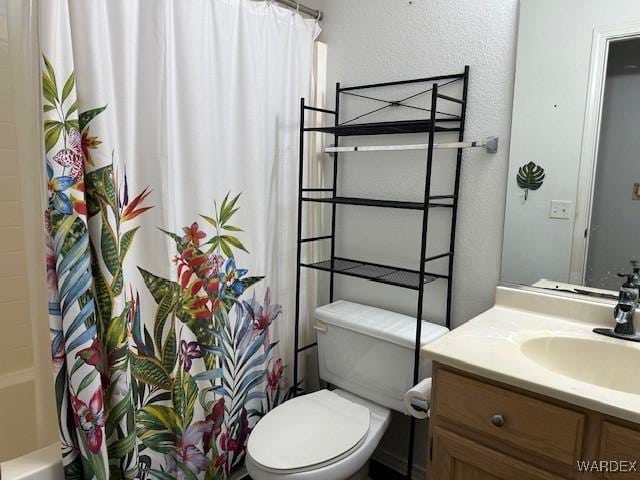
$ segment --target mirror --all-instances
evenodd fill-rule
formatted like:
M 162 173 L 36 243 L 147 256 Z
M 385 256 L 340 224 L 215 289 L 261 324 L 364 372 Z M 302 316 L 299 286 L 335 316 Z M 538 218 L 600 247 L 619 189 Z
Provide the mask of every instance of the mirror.
M 521 0 L 519 26 L 501 280 L 535 287 L 614 298 L 621 282 L 616 273 L 631 271 L 630 260 L 640 260 L 640 2 L 625 0 L 600 1 L 594 0 Z

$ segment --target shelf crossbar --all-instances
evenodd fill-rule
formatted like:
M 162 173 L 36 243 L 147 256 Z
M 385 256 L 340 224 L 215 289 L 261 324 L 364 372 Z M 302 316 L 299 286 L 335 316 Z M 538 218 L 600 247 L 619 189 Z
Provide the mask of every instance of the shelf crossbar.
M 331 239 L 333 237 L 330 235 L 323 235 L 325 236 L 321 236 L 306 238 L 301 239 L 300 242 L 303 243 L 313 242 L 327 239 Z
M 331 134 L 338 136 L 360 136 L 388 134 L 396 134 L 427 133 L 431 128 L 431 123 L 436 122 L 434 127 L 437 132 L 459 132 L 460 125 L 448 126 L 442 124 L 457 124 L 461 121 L 458 116 L 438 118 L 432 120 L 428 119 L 408 120 L 385 122 L 344 124 L 337 124 L 333 126 L 314 126 L 304 127 L 303 132 L 317 132 Z
M 465 104 L 465 100 L 460 99 L 456 98 L 446 95 L 442 94 L 438 94 L 437 97 L 448 101 L 464 105 Z
M 307 345 L 303 347 L 297 348 L 296 352 L 299 353 L 307 350 L 316 346 L 317 346 L 317 342 L 313 342 L 313 343 Z
M 356 197 L 302 197 L 302 201 L 307 202 L 325 203 L 332 204 L 349 205 L 404 209 L 413 210 L 424 210 L 425 204 L 421 202 L 401 201 L 377 199 L 371 199 Z M 455 195 L 438 195 L 436 196 L 431 196 L 430 200 L 454 199 Z M 453 205 L 434 202 L 429 202 L 429 207 L 450 207 Z
M 450 257 L 452 254 L 452 252 L 447 252 L 445 253 L 444 253 L 428 257 L 427 257 L 424 259 L 425 263 L 431 261 L 446 257 Z

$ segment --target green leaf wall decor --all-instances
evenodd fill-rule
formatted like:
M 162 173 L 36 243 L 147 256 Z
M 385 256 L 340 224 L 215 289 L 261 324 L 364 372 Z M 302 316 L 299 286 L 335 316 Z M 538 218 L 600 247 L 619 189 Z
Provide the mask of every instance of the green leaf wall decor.
M 529 190 L 538 190 L 542 185 L 545 177 L 545 173 L 543 168 L 533 162 L 530 162 L 520 167 L 516 179 L 519 187 L 525 190 L 524 199 L 527 200 Z

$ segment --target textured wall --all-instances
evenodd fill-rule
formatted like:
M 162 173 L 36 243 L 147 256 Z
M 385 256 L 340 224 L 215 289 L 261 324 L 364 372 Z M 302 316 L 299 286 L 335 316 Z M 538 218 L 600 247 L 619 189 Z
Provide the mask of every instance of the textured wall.
M 518 0 L 402 0 L 325 0 L 304 2 L 324 10 L 321 39 L 328 44 L 328 98 L 332 98 L 335 81 L 340 81 L 342 86 L 458 72 L 468 63 L 471 71 L 466 139 L 494 135 L 500 136 L 500 150 L 495 156 L 480 150 L 465 152 L 461 184 L 454 274 L 453 325 L 459 325 L 493 305 L 494 288 L 499 280 L 514 71 Z M 415 266 L 419 252 L 421 217 L 416 212 L 350 207 L 343 207 L 338 216 L 338 254 L 385 263 Z M 424 179 L 424 153 L 352 154 L 342 156 L 340 193 L 396 199 L 421 200 Z M 416 308 L 416 293 L 355 279 L 341 279 L 337 283 L 336 296 L 414 315 Z M 398 467 L 405 451 L 402 445 L 407 437 L 406 420 L 399 415 L 390 428 L 376 456 Z M 442 282 L 426 287 L 425 318 L 438 321 L 443 319 L 444 290 Z M 435 212 L 432 218 L 429 240 L 432 254 L 443 250 L 448 227 L 447 212 Z M 434 190 L 445 194 L 451 181 L 446 172 L 451 165 L 452 153 L 437 154 Z M 418 464 L 424 464 L 424 440 L 426 434 L 423 423 L 418 430 Z M 402 139 L 390 137 L 382 142 L 424 142 L 424 136 Z M 361 144 L 379 140 L 360 137 Z M 360 111 L 357 104 L 349 114 Z

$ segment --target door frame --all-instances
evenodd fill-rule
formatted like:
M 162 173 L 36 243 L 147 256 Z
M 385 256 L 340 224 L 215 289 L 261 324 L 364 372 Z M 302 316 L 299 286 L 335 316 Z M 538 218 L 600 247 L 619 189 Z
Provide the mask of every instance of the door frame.
M 599 143 L 609 44 L 613 41 L 629 38 L 640 37 L 640 23 L 635 22 L 602 27 L 596 27 L 593 32 L 589 75 L 579 169 L 575 215 L 575 219 L 572 242 L 569 283 L 584 285 L 586 271 L 589 242 L 589 237 L 588 233 L 591 219 Z

